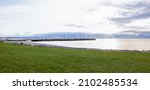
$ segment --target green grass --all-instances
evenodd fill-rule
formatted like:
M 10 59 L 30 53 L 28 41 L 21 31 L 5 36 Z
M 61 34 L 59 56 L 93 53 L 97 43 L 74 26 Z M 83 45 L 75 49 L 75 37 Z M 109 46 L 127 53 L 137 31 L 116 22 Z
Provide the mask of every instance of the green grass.
M 0 43 L 0 72 L 5 73 L 9 72 L 10 73 L 19 73 L 32 73 L 36 72 L 40 73 L 44 72 L 45 73 L 57 73 L 61 72 L 62 73 L 71 72 L 75 73 L 77 72 L 79 73 L 86 72 L 84 73 L 95 72 L 97 73 L 100 72 L 106 73 L 104 72 L 111 73 L 121 73 L 126 72 L 124 73 L 131 72 L 135 72 L 142 73 L 146 72 L 146 73 L 150 72 L 150 53 L 148 52 L 120 52 L 112 51 L 84 50 L 76 49 L 56 48 L 37 47 L 18 45 L 13 45 L 4 43 Z

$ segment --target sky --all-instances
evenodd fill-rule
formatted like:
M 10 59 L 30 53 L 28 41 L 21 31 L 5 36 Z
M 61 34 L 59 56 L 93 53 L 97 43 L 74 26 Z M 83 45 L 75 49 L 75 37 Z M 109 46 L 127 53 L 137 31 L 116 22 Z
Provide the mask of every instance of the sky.
M 78 32 L 99 33 L 103 33 L 110 34 L 123 32 L 127 32 L 129 31 L 134 34 L 135 32 L 142 31 L 150 32 L 150 0 L 0 0 L 0 34 L 2 35 L 23 34 L 34 34 L 41 33 L 62 32 Z

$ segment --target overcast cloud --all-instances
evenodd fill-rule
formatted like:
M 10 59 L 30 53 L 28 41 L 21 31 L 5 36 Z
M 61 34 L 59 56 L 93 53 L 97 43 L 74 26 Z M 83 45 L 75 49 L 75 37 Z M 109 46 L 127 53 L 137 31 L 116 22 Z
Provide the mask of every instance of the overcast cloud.
M 127 31 L 131 30 L 140 31 L 150 31 L 150 1 L 146 0 L 0 0 L 0 33 L 4 35 L 17 34 L 24 34 L 28 32 L 33 33 L 31 34 L 37 33 L 58 32 L 82 32 L 103 33 L 114 33 Z

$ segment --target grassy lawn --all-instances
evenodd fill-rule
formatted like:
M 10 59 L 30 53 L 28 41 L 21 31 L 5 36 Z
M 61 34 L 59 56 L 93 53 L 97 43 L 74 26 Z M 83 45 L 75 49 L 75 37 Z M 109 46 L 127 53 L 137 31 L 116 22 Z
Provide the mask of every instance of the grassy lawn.
M 35 47 L 29 46 L 17 45 L 13 45 L 4 43 L 0 43 L 0 72 L 10 72 L 8 73 L 17 72 L 23 72 L 27 73 L 31 72 L 32 73 L 36 72 L 40 73 L 44 72 L 45 73 L 53 72 L 57 73 L 62 72 L 60 73 L 71 72 L 82 72 L 88 73 L 91 72 L 106 72 L 111 73 L 134 72 L 150 72 L 150 52 L 120 52 L 108 51 L 88 50 L 71 49 L 61 48 L 53 48 L 39 47 L 33 46 Z

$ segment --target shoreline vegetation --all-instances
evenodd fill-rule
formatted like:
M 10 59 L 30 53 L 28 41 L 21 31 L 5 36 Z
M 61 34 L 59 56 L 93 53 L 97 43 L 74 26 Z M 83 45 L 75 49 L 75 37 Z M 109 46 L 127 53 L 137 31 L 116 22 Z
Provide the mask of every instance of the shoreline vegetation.
M 135 51 L 129 50 L 131 51 L 125 50 L 104 50 L 96 49 L 78 48 L 74 48 L 59 46 L 42 44 L 36 43 L 29 41 L 3 41 L 5 42 L 0 42 L 0 72 L 3 73 L 150 73 L 150 55 L 149 51 Z

